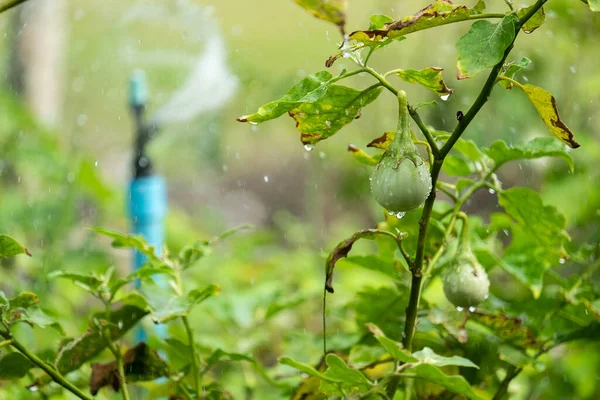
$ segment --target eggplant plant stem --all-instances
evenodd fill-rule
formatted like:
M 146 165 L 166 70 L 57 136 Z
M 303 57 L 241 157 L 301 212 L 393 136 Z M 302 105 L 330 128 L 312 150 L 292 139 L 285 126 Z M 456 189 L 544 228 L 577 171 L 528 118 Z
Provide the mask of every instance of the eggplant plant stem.
M 200 379 L 200 375 L 197 357 L 196 356 L 196 352 L 193 331 L 186 316 L 182 316 L 181 318 L 185 328 L 188 340 L 188 345 L 190 349 L 192 360 L 191 364 L 192 368 L 193 379 L 195 392 L 197 398 L 200 398 L 201 384 Z
M 435 159 L 431 169 L 432 183 L 432 191 L 424 206 L 423 212 L 421 216 L 416 256 L 411 271 L 412 275 L 411 290 L 409 301 L 407 308 L 403 342 L 404 348 L 410 351 L 412 347 L 412 341 L 414 334 L 421 291 L 422 276 L 424 261 L 424 252 L 427 235 L 427 229 L 435 200 L 436 184 L 445 158 L 471 122 L 488 100 L 505 61 L 512 49 L 521 27 L 545 4 L 547 0 L 538 0 L 518 22 L 515 27 L 515 35 L 512 42 L 506 49 L 502 58 L 492 69 L 478 96 L 466 114 L 459 121 L 451 136 L 440 150 L 438 155 Z M 393 376 L 385 387 L 388 396 L 392 399 L 402 378 Z M 383 81 L 378 78 L 383 85 L 387 87 Z

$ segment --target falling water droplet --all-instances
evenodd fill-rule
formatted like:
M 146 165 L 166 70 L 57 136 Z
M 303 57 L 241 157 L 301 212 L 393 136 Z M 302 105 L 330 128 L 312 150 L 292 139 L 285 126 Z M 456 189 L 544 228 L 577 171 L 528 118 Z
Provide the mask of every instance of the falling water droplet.
M 314 145 L 310 144 L 305 144 L 304 147 L 305 150 L 308 151 L 312 151 L 314 149 Z
M 488 192 L 491 194 L 495 194 L 496 193 L 494 189 L 490 188 L 489 187 Z
M 326 158 L 326 154 L 323 152 L 321 152 L 320 151 L 319 156 L 321 159 L 325 159 Z
M 463 307 L 457 306 L 456 309 L 457 311 L 461 312 L 465 309 Z
M 566 260 L 565 258 L 560 258 L 559 261 L 560 264 L 565 264 Z
M 265 183 L 268 183 L 269 182 L 269 178 L 266 174 L 263 179 L 264 179 Z
M 475 312 L 476 308 L 475 306 L 471 306 L 468 308 L 469 312 Z
M 94 165 L 96 168 L 98 165 L 98 160 L 95 160 Z

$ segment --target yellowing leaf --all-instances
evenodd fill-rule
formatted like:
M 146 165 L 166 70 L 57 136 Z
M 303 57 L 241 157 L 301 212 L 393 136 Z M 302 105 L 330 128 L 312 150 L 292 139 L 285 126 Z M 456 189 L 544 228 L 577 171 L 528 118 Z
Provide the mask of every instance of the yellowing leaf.
M 371 156 L 364 151 L 365 150 L 360 149 L 353 145 L 349 145 L 348 150 L 357 160 L 363 164 L 370 166 L 374 166 L 378 163 L 381 158 L 381 155 Z
M 343 34 L 346 17 L 347 0 L 295 0 L 296 3 L 308 11 L 312 15 L 317 18 L 330 22 L 338 26 Z
M 576 148 L 580 146 L 574 139 L 574 134 L 560 118 L 556 104 L 556 101 L 552 94 L 539 87 L 528 84 L 520 86 L 536 109 L 538 113 L 552 134 L 560 140 L 573 148 Z
M 409 83 L 419 84 L 441 96 L 445 96 L 454 93 L 454 90 L 447 87 L 443 79 L 441 72 L 444 68 L 434 67 L 428 67 L 421 70 L 408 69 L 406 70 L 398 70 L 394 73 L 403 80 Z
M 377 138 L 372 140 L 367 146 L 367 147 L 371 147 L 386 150 L 392 142 L 395 136 L 395 131 L 390 131 L 386 132 L 381 136 Z

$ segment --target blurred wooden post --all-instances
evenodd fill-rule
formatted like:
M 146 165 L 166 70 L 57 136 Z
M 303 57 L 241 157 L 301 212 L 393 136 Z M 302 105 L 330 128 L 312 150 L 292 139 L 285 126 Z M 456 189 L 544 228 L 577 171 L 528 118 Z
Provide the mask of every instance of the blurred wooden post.
M 32 114 L 45 124 L 52 126 L 57 124 L 61 118 L 64 94 L 65 66 L 65 51 L 67 19 L 67 6 L 65 0 L 30 0 L 16 8 L 13 23 L 13 30 L 14 40 L 12 46 L 8 69 L 8 84 L 17 93 L 21 95 L 24 101 L 30 108 Z

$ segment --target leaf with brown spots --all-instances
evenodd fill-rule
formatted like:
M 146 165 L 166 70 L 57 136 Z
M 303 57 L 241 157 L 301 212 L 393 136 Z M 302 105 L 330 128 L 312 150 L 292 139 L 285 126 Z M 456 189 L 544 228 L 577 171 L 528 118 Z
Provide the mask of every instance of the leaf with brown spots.
M 350 39 L 368 44 L 372 42 L 383 41 L 387 39 L 394 39 L 410 33 L 442 25 L 467 20 L 472 12 L 468 7 L 461 5 L 457 5 L 448 0 L 438 0 L 411 16 L 408 16 L 397 21 L 386 23 L 383 28 L 377 29 L 363 30 L 355 31 L 350 34 Z
M 160 377 L 168 376 L 169 372 L 169 366 L 155 351 L 151 349 L 143 342 L 126 351 L 123 357 L 125 373 L 127 382 L 150 381 Z M 90 391 L 92 395 L 96 395 L 101 388 L 110 384 L 115 391 L 119 391 L 120 387 L 118 376 L 118 369 L 116 361 L 108 363 L 96 363 L 92 364 L 92 372 L 90 378 Z
M 574 139 L 574 134 L 560 118 L 556 104 L 556 101 L 552 94 L 541 88 L 530 84 L 526 84 L 520 86 L 536 109 L 538 113 L 552 134 L 560 140 L 568 145 L 572 148 L 576 148 L 580 146 Z
M 362 108 L 375 100 L 381 92 L 382 88 L 378 86 L 372 86 L 362 91 L 347 87 L 338 85 L 330 85 L 326 94 L 317 101 L 310 103 L 304 103 L 289 111 L 289 115 L 296 121 L 296 127 L 301 133 L 301 139 L 304 144 L 314 144 L 331 136 L 359 116 Z
M 505 315 L 504 313 L 493 314 L 480 311 L 477 311 L 470 314 L 470 320 L 478 323 L 488 328 L 505 343 L 509 343 L 520 348 L 539 348 L 543 345 L 535 336 L 531 330 L 523 325 L 523 321 L 519 318 Z

